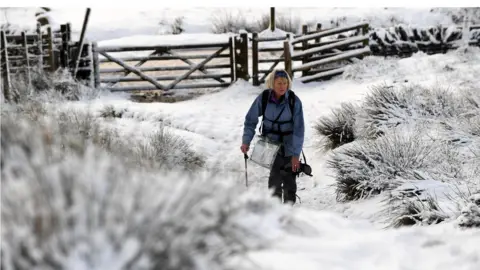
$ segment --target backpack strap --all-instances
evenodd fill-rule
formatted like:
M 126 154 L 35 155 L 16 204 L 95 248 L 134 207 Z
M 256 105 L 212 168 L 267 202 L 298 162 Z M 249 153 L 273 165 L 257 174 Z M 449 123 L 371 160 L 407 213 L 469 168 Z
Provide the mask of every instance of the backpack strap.
M 263 117 L 265 113 L 268 101 L 269 95 L 270 90 L 268 89 L 267 89 L 263 91 L 262 96 L 262 112 L 261 116 Z
M 293 118 L 295 103 L 295 93 L 291 90 L 289 90 L 289 95 L 288 99 L 291 113 L 292 114 L 292 118 Z

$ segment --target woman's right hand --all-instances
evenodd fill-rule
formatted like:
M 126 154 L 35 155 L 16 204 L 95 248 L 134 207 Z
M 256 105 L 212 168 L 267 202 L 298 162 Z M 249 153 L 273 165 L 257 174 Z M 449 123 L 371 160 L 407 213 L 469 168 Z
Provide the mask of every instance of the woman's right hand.
M 240 148 L 242 152 L 243 154 L 244 152 L 244 154 L 248 152 L 249 149 L 249 145 L 246 144 L 242 144 Z

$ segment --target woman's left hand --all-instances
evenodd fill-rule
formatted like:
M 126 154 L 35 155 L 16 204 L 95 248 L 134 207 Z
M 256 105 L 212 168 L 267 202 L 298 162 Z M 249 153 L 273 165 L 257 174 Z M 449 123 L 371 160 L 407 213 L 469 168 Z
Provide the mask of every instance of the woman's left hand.
M 292 172 L 297 172 L 299 170 L 300 166 L 300 164 L 299 157 L 293 156 L 292 157 L 291 161 L 292 165 Z

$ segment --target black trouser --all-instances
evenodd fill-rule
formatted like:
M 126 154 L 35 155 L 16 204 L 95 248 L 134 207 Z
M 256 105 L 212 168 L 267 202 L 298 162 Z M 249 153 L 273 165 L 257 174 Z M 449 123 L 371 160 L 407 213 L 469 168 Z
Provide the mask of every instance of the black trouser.
M 282 148 L 278 153 L 271 169 L 268 184 L 268 188 L 274 188 L 273 196 L 279 197 L 282 201 L 282 184 L 283 182 L 284 194 L 284 203 L 289 203 L 287 202 L 295 203 L 296 199 L 296 192 L 297 188 L 296 181 L 296 176 L 291 170 L 291 166 L 285 166 L 291 163 L 291 157 L 285 157 L 284 153 Z M 290 167 L 290 170 L 284 170 L 284 167 Z

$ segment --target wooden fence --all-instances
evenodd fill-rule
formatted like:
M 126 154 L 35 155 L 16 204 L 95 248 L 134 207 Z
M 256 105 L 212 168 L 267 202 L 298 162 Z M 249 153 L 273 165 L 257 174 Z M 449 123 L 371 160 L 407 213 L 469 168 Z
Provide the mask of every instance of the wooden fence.
M 281 63 L 291 76 L 299 79 L 303 82 L 307 82 L 320 79 L 325 79 L 343 72 L 344 66 L 330 67 L 326 66 L 343 61 L 354 62 L 356 58 L 361 58 L 370 53 L 368 46 L 368 24 L 357 24 L 352 26 L 322 30 L 321 24 L 317 24 L 316 30 L 309 31 L 307 25 L 302 25 L 302 34 L 294 36 L 288 34 L 284 37 L 266 38 L 258 37 L 258 33 L 253 33 L 252 38 L 252 81 L 255 86 L 265 82 L 266 76 L 272 71 Z M 347 38 L 332 38 L 332 36 L 342 34 L 351 31 L 356 31 L 359 37 Z M 283 41 L 283 46 L 261 47 L 262 43 L 271 42 L 273 41 Z M 261 69 L 259 68 L 262 63 L 273 63 L 269 68 Z M 273 53 L 282 53 L 271 57 L 267 57 L 266 52 Z M 296 73 L 301 73 L 301 76 L 296 76 Z M 321 40 L 328 37 L 329 40 Z
M 251 42 L 252 76 L 249 71 L 249 40 L 246 33 L 234 36 L 224 42 L 180 45 L 98 47 L 97 43 L 72 42 L 70 24 L 61 25 L 60 31 L 55 32 L 48 27 L 44 34 L 38 25 L 36 34 L 9 35 L 1 31 L 0 63 L 2 84 L 6 100 L 11 98 L 11 75 L 20 72 L 25 74 L 30 81 L 30 70 L 35 67 L 41 67 L 45 70 L 54 71 L 61 66 L 76 74 L 76 78 L 93 87 L 101 87 L 116 91 L 160 90 L 166 92 L 175 89 L 183 89 L 225 87 L 240 78 L 258 85 L 265 82 L 266 76 L 279 65 L 283 65 L 292 77 L 305 83 L 318 80 L 325 80 L 342 73 L 347 65 L 355 62 L 367 55 L 377 54 L 375 32 L 368 33 L 369 24 L 361 23 L 350 26 L 323 30 L 320 24 L 311 32 L 305 24 L 302 28 L 302 34 L 269 38 L 261 37 L 256 33 L 252 34 Z M 468 44 L 480 47 L 480 34 L 477 40 L 473 40 Z M 413 39 L 400 31 L 397 36 L 403 39 Z M 428 35 L 445 35 L 445 30 L 438 32 L 432 32 Z M 479 26 L 471 26 L 469 30 L 478 32 Z M 428 44 L 421 43 L 420 49 L 428 49 Z M 82 45 L 82 54 L 78 53 Z
M 370 54 L 368 31 L 368 24 L 363 23 L 345 27 L 335 28 L 299 37 L 292 40 L 288 40 L 284 41 L 285 68 L 295 78 L 295 72 L 301 72 L 301 76 L 297 78 L 304 83 L 328 78 L 343 73 L 347 64 L 355 62 Z M 355 30 L 356 36 L 345 38 L 335 38 L 325 42 L 321 42 L 321 38 L 328 37 L 344 33 Z M 297 52 L 291 49 L 296 45 L 302 43 L 301 51 Z M 294 66 L 292 61 L 301 61 L 302 65 Z M 310 45 L 309 41 L 316 41 Z
M 31 75 L 32 69 L 41 69 L 49 71 L 55 71 L 59 64 L 58 61 L 60 58 L 58 47 L 62 46 L 62 40 L 67 39 L 58 31 L 53 31 L 49 26 L 46 31 L 42 31 L 40 24 L 37 24 L 36 34 L 28 34 L 23 32 L 19 35 L 10 35 L 4 31 L 0 31 L 0 66 L 2 82 L 1 83 L 5 99 L 10 100 L 16 96 L 15 91 L 12 87 L 12 75 L 23 73 L 29 85 L 31 82 Z

